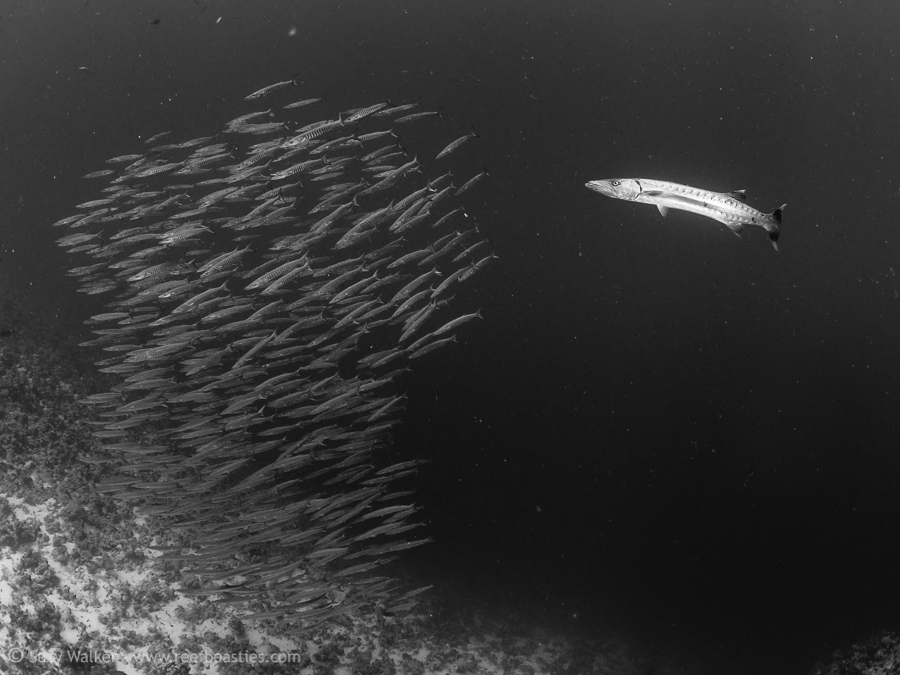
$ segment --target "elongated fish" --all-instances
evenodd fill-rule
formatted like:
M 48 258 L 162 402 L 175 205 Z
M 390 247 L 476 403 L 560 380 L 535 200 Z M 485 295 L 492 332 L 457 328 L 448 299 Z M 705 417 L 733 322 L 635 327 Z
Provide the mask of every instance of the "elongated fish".
M 409 606 L 415 590 L 386 604 L 390 581 L 367 574 L 394 554 L 427 541 L 411 536 L 416 510 L 393 485 L 415 471 L 420 460 L 407 461 L 379 470 L 376 461 L 388 432 L 399 423 L 407 400 L 398 377 L 427 355 L 456 341 L 456 333 L 480 314 L 450 314 L 449 301 L 465 281 L 494 257 L 463 199 L 454 197 L 484 178 L 482 173 L 458 189 L 450 166 L 468 135 L 446 145 L 441 163 L 451 164 L 436 178 L 400 138 L 397 116 L 428 114 L 417 104 L 398 106 L 386 101 L 309 121 L 306 103 L 279 107 L 276 99 L 269 108 L 236 116 L 214 135 L 157 146 L 154 139 L 143 154 L 116 156 L 94 178 L 107 176 L 108 186 L 54 225 L 67 228 L 58 241 L 67 253 L 87 255 L 71 272 L 87 295 L 110 293 L 107 309 L 90 320 L 95 339 L 83 344 L 103 350 L 100 371 L 118 380 L 112 391 L 85 399 L 95 410 L 92 432 L 102 451 L 80 458 L 98 467 L 115 460 L 117 471 L 135 476 L 108 480 L 98 489 L 130 503 L 140 500 L 149 515 L 177 517 L 177 528 L 197 528 L 186 549 L 159 540 L 164 557 L 185 563 L 204 586 L 181 589 L 189 595 L 219 594 L 221 602 L 241 604 L 276 593 L 280 596 L 262 616 L 281 617 L 298 625 L 368 601 L 388 610 Z M 295 78 L 250 93 L 249 100 L 288 95 L 297 83 Z M 343 592 L 365 573 L 358 592 Z
M 291 79 L 275 83 L 262 88 L 246 96 L 245 95 L 245 100 L 252 100 L 260 98 L 269 94 L 274 91 L 289 86 L 300 87 L 296 79 L 300 73 L 296 73 Z
M 644 178 L 634 179 L 596 179 L 585 184 L 588 188 L 613 198 L 656 205 L 662 215 L 666 216 L 670 208 L 684 210 L 711 218 L 724 224 L 739 237 L 745 225 L 755 225 L 765 228 L 775 250 L 779 250 L 777 244 L 784 205 L 768 214 L 763 213 L 746 205 L 744 190 L 722 193 L 695 188 L 671 182 Z

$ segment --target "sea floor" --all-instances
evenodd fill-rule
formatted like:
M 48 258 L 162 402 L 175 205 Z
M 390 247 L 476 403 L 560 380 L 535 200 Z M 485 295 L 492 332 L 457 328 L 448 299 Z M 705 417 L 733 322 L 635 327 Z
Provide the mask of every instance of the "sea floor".
M 277 618 L 241 620 L 240 609 L 208 597 L 179 595 L 182 578 L 177 562 L 158 560 L 160 552 L 149 547 L 168 540 L 165 521 L 143 517 L 133 506 L 94 489 L 105 468 L 84 459 L 97 455 L 88 409 L 77 401 L 110 385 L 95 374 L 87 355 L 72 346 L 73 336 L 45 330 L 53 321 L 11 299 L 0 290 L 0 674 L 53 675 L 59 673 L 169 675 L 309 674 L 374 675 L 502 674 L 507 675 L 725 675 L 753 672 L 743 665 L 704 667 L 704 655 L 667 645 L 666 649 L 608 627 L 570 627 L 519 602 L 507 603 L 496 597 L 487 598 L 464 580 L 399 561 L 387 571 L 408 589 L 432 585 L 414 609 L 397 617 L 356 610 L 301 631 Z M 831 658 L 805 670 L 811 675 L 881 675 L 900 672 L 900 636 L 886 633 L 833 654 Z
M 146 547 L 157 535 L 141 518 L 99 520 L 94 509 L 53 496 L 41 502 L 27 495 L 0 499 L 3 552 L 0 569 L 0 662 L 13 672 L 34 673 L 77 672 L 104 673 L 315 673 L 377 674 L 474 673 L 640 673 L 648 671 L 624 643 L 611 636 L 601 640 L 575 639 L 530 626 L 513 616 L 493 616 L 478 609 L 477 598 L 462 599 L 443 588 L 427 596 L 414 610 L 401 616 L 387 618 L 356 612 L 332 619 L 298 635 L 276 620 L 241 621 L 233 607 L 176 593 L 177 575 L 153 561 L 157 554 Z
M 0 673 L 49 674 L 64 673 L 169 675 L 263 673 L 377 675 L 467 673 L 610 675 L 678 672 L 642 654 L 608 630 L 576 635 L 542 625 L 541 619 L 490 603 L 440 578 L 423 579 L 434 586 L 411 612 L 391 617 L 356 610 L 300 632 L 278 619 L 240 620 L 238 608 L 215 602 L 216 597 L 184 596 L 177 592 L 181 579 L 176 563 L 158 561 L 159 552 L 148 547 L 166 539 L 165 523 L 140 516 L 133 507 L 93 489 L 104 468 L 83 460 L 95 454 L 88 409 L 77 401 L 105 387 L 64 337 L 51 340 L 30 317 L 17 315 L 6 306 L 0 312 L 5 331 L 0 341 L 0 664 Z M 422 586 L 422 574 L 416 571 L 405 583 Z M 404 583 L 402 566 L 396 574 Z

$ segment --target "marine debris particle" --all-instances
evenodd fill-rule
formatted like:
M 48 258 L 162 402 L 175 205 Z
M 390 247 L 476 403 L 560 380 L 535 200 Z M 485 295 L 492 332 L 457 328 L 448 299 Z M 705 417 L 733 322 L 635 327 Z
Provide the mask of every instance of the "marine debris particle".
M 164 554 L 188 569 L 181 592 L 264 609 L 249 616 L 290 618 L 302 625 L 369 602 L 394 612 L 414 605 L 416 593 L 393 597 L 391 581 L 373 572 L 400 551 L 422 543 L 410 494 L 391 486 L 416 470 L 417 460 L 379 468 L 375 455 L 403 411 L 405 398 L 395 379 L 416 359 L 455 340 L 455 330 L 480 314 L 452 309 L 456 290 L 494 257 L 488 243 L 455 195 L 469 177 L 455 178 L 442 158 L 427 174 L 407 135 L 420 139 L 432 157 L 447 143 L 436 115 L 417 106 L 382 103 L 340 113 L 336 118 L 310 122 L 315 98 L 243 114 L 214 135 L 153 146 L 143 152 L 116 157 L 88 177 L 109 179 L 101 197 L 78 205 L 78 213 L 54 223 L 69 230 L 58 243 L 93 260 L 71 270 L 84 293 L 111 295 L 106 311 L 89 319 L 97 338 L 87 343 L 108 352 L 99 369 L 122 378 L 112 391 L 87 398 L 96 408 L 101 455 L 82 459 L 98 463 L 124 458 L 122 471 L 99 485 L 100 491 L 140 504 L 146 513 L 171 519 L 173 532 L 200 533 Z M 249 101 L 289 95 L 296 91 L 294 78 L 253 93 Z

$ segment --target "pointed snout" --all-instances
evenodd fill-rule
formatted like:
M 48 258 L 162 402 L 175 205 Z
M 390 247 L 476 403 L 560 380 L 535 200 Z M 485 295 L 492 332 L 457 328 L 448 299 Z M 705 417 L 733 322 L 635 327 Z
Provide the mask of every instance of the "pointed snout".
M 609 180 L 596 180 L 585 183 L 585 185 L 590 189 L 610 197 L 616 197 L 616 192 L 611 184 Z

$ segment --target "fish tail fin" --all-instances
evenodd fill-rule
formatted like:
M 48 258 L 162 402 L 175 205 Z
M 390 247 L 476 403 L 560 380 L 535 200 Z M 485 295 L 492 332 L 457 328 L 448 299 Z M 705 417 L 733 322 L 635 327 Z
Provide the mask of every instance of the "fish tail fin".
M 787 206 L 784 203 L 782 206 L 774 210 L 770 215 L 770 221 L 765 228 L 768 233 L 771 242 L 776 251 L 779 251 L 777 242 L 780 234 L 780 227 L 782 220 L 782 215 L 783 209 Z

